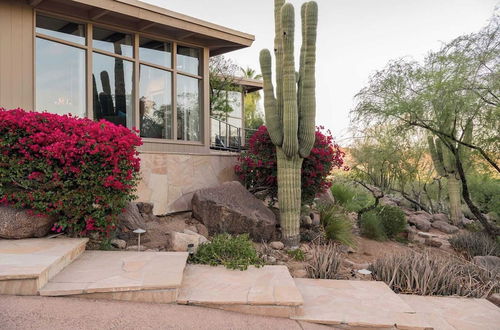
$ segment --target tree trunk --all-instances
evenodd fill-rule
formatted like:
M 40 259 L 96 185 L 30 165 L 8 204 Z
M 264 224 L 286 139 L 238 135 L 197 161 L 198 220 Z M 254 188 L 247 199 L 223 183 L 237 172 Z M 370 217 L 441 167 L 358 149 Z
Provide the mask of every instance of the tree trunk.
M 295 249 L 300 245 L 300 222 L 301 200 L 301 172 L 303 159 L 297 155 L 291 158 L 287 158 L 282 149 L 277 147 L 278 188 L 278 197 L 280 213 L 280 221 L 282 232 L 282 239 L 284 244 L 289 248 Z
M 449 214 L 450 220 L 454 225 L 458 225 L 462 219 L 461 200 L 460 179 L 456 178 L 457 177 L 453 174 L 447 176 L 447 182 L 449 201 Z

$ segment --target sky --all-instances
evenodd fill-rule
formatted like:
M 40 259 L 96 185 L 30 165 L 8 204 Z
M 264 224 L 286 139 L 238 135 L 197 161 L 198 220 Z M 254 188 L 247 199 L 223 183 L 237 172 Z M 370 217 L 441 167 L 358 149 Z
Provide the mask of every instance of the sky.
M 370 75 L 383 68 L 391 60 L 403 57 L 421 61 L 430 50 L 438 50 L 442 44 L 461 35 L 478 31 L 482 28 L 500 5 L 500 0 L 316 0 L 319 8 L 316 71 L 317 125 L 322 125 L 331 130 L 336 140 L 343 146 L 349 141 L 349 113 L 355 105 L 354 95 L 366 86 Z M 251 47 L 225 54 L 240 66 L 253 68 L 260 72 L 260 68 L 258 59 L 260 50 L 264 48 L 273 49 L 274 31 L 274 0 L 142 0 L 149 3 L 204 20 L 255 35 L 256 40 Z M 287 0 L 296 7 L 296 54 L 300 48 L 300 6 L 304 0 Z

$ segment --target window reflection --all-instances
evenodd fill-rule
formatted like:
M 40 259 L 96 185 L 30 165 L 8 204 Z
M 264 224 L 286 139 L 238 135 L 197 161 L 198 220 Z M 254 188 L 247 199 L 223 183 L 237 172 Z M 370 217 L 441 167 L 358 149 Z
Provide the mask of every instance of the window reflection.
M 171 67 L 171 43 L 167 42 L 158 41 L 147 38 L 140 37 L 139 55 L 141 61 L 147 62 L 167 67 Z
M 36 32 L 67 41 L 73 42 L 78 44 L 85 45 L 85 25 L 71 22 L 41 15 L 37 15 L 36 20 Z
M 86 112 L 85 91 L 85 50 L 65 45 L 40 38 L 36 38 L 36 106 L 39 111 L 45 110 L 57 114 L 71 114 L 84 117 Z
M 201 141 L 200 124 L 201 113 L 200 102 L 200 80 L 178 74 L 177 77 L 177 139 L 189 141 Z
M 171 76 L 170 72 L 150 67 L 145 65 L 140 65 L 140 133 L 141 137 L 154 138 L 161 138 L 172 139 L 172 102 L 171 97 L 172 91 Z
M 93 32 L 93 47 L 100 50 L 107 51 L 112 53 L 129 57 L 133 57 L 133 50 L 132 35 L 100 28 L 94 27 Z
M 199 63 L 200 53 L 199 49 L 182 46 L 177 46 L 177 70 L 196 75 L 199 75 Z
M 133 89 L 133 66 L 132 62 L 110 56 L 94 53 L 93 56 L 93 81 L 94 117 L 96 120 L 105 119 L 114 123 L 129 127 L 132 127 Z

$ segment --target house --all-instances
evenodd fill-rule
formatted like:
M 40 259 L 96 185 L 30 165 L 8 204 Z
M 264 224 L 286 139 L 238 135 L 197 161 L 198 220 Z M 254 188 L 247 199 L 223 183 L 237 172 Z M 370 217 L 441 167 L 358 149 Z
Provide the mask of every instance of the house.
M 154 203 L 154 214 L 161 214 L 189 210 L 192 193 L 198 189 L 216 185 L 235 178 L 233 168 L 237 154 L 227 150 L 238 150 L 243 143 L 244 129 L 242 109 L 221 121 L 210 117 L 208 67 L 209 57 L 248 47 L 254 42 L 254 36 L 134 0 L 0 0 L 0 107 L 32 109 L 95 119 L 103 119 L 138 130 L 145 144 L 139 149 L 142 163 L 142 179 L 137 192 L 139 200 Z M 238 83 L 242 90 L 234 95 L 236 107 L 243 107 L 242 94 L 262 88 L 261 82 L 242 79 Z

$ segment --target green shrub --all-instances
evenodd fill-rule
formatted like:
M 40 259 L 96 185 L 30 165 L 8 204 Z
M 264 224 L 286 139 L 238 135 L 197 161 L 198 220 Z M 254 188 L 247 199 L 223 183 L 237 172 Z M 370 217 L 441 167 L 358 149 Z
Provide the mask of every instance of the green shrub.
M 331 190 L 332 194 L 334 197 L 336 202 L 344 206 L 346 205 L 353 200 L 356 194 L 355 194 L 354 190 L 350 189 L 351 188 L 346 185 L 337 183 L 332 185 Z
M 439 255 L 428 252 L 420 253 L 412 251 L 387 256 L 376 260 L 370 267 L 376 280 L 383 281 L 389 285 L 393 291 L 397 293 L 427 295 L 454 295 L 472 297 L 486 297 L 490 293 L 500 291 L 500 273 L 488 271 L 462 259 L 447 255 Z
M 386 236 L 390 238 L 394 238 L 398 234 L 406 229 L 407 224 L 406 217 L 403 211 L 397 207 L 385 205 L 376 208 L 375 211 L 384 229 Z
M 380 220 L 377 215 L 375 210 L 373 210 L 362 214 L 361 219 L 361 229 L 362 235 L 368 238 L 373 239 L 379 241 L 383 241 L 387 239 L 387 237 L 383 226 Z
M 354 247 L 356 243 L 352 230 L 352 224 L 350 220 L 343 210 L 337 206 L 333 205 L 334 206 L 326 206 L 320 209 L 320 215 L 321 221 L 325 229 L 325 232 L 328 239 L 334 240 L 349 246 Z
M 485 233 L 481 232 L 463 232 L 455 235 L 449 238 L 449 242 L 453 249 L 464 254 L 467 258 L 471 259 L 476 256 L 484 256 L 489 255 L 500 256 L 500 244 L 486 235 Z
M 303 261 L 305 260 L 305 256 L 304 252 L 300 249 L 296 249 L 292 250 L 288 250 L 287 253 L 289 256 L 298 261 Z
M 251 265 L 259 267 L 263 265 L 263 261 L 259 256 L 248 235 L 246 234 L 236 236 L 232 236 L 228 234 L 220 234 L 213 237 L 212 241 L 199 246 L 197 251 L 191 259 L 190 262 L 201 264 L 208 264 L 213 266 L 222 265 L 230 269 L 235 269 L 246 270 Z
M 476 174 L 471 175 L 467 179 L 471 196 L 471 197 L 478 207 L 480 208 L 481 212 L 486 214 L 492 212 L 497 213 L 495 214 L 500 215 L 500 179 L 493 178 L 486 174 Z
M 334 196 L 336 203 L 342 206 L 346 209 L 351 212 L 356 212 L 369 205 L 373 202 L 373 197 L 368 193 L 364 191 L 359 188 L 343 182 L 337 182 L 332 185 L 331 190 L 333 196 Z
M 341 252 L 338 246 L 333 243 L 328 243 L 330 244 L 322 245 L 316 244 L 312 245 L 310 250 L 311 258 L 306 268 L 310 278 L 319 279 L 337 279 L 339 275 L 339 270 L 342 263 L 342 257 Z

